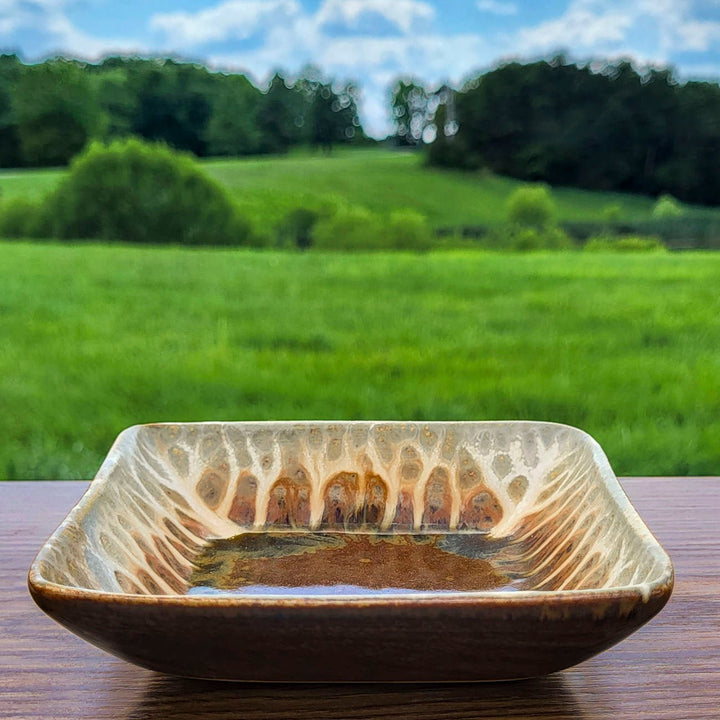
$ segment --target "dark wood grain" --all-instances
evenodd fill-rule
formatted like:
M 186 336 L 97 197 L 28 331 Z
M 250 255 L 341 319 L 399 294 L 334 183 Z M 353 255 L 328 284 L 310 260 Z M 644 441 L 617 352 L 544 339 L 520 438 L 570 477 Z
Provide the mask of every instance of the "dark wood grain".
M 298 718 L 408 718 L 442 720 L 454 718 L 601 718 L 706 719 L 720 716 L 720 522 L 720 478 L 639 478 L 622 481 L 634 505 L 674 560 L 676 575 L 675 593 L 660 615 L 620 645 L 570 670 L 538 680 L 496 684 L 434 685 L 245 685 L 186 680 L 162 676 L 135 667 L 107 655 L 64 630 L 35 607 L 26 589 L 26 573 L 35 553 L 87 487 L 87 483 L 0 483 L 0 718 L 130 718 L 137 720 L 153 718 Z

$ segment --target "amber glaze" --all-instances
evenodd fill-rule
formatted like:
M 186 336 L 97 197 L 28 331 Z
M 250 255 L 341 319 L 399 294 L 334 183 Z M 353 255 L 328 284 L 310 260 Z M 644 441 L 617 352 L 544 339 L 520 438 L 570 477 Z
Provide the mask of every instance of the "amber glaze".
M 211 541 L 193 561 L 194 570 L 189 580 L 190 592 L 203 588 L 220 590 L 251 591 L 260 595 L 263 588 L 276 589 L 275 594 L 303 595 L 311 590 L 317 595 L 324 589 L 333 594 L 350 594 L 374 590 L 389 593 L 454 591 L 519 590 L 521 585 L 511 586 L 511 579 L 497 570 L 490 561 L 477 555 L 490 553 L 489 544 L 481 536 L 472 547 L 472 555 L 455 553 L 452 545 L 443 541 L 455 537 L 443 534 L 425 535 L 401 534 L 276 532 L 272 533 L 246 533 L 230 538 Z

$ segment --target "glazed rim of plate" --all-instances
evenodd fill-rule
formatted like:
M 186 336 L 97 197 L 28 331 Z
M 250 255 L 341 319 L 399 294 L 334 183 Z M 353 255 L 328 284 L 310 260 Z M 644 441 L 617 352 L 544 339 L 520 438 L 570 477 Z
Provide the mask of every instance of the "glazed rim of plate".
M 547 604 L 586 605 L 621 599 L 648 602 L 651 596 L 669 594 L 674 580 L 672 562 L 626 497 L 597 441 L 581 430 L 562 424 L 518 421 L 413 423 L 403 422 L 286 421 L 235 423 L 167 423 L 133 426 L 120 434 L 86 493 L 41 549 L 29 572 L 29 585 L 35 594 L 149 605 L 225 606 L 412 605 L 434 603 Z M 537 576 L 529 587 L 512 593 L 490 590 L 373 595 L 185 594 L 194 554 L 203 542 L 247 532 L 293 529 L 342 532 L 483 533 L 496 538 L 512 537 L 516 559 L 520 553 Z

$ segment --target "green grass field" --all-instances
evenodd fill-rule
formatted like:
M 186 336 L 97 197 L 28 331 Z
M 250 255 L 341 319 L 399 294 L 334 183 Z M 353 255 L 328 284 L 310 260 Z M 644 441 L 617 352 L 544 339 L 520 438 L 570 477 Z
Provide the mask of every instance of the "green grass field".
M 332 156 L 302 153 L 288 156 L 204 161 L 203 165 L 210 174 L 228 187 L 240 205 L 259 227 L 274 225 L 290 208 L 338 198 L 384 213 L 403 207 L 415 208 L 425 215 L 433 226 L 454 226 L 466 224 L 496 224 L 505 220 L 505 202 L 512 191 L 519 185 L 517 181 L 489 174 L 430 169 L 423 166 L 419 155 L 394 151 L 373 149 L 336 151 Z M 620 205 L 623 220 L 649 219 L 654 200 L 646 197 L 613 193 L 600 193 L 561 188 L 554 191 L 561 220 L 601 220 L 607 205 Z M 60 170 L 8 171 L 0 171 L 0 198 L 39 197 L 53 188 L 63 174 Z
M 570 423 L 591 432 L 602 445 L 619 474 L 720 474 L 720 254 L 619 254 L 557 253 L 499 254 L 463 251 L 429 253 L 333 254 L 238 250 L 163 249 L 0 242 L 0 478 L 90 478 L 119 430 L 139 422 L 223 419 L 537 419 Z

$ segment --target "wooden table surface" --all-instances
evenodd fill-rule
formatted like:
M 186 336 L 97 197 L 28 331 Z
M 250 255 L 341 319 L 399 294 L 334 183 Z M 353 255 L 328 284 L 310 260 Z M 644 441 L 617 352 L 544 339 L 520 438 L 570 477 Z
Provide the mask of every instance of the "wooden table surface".
M 0 482 L 0 718 L 114 718 L 148 719 L 213 718 L 313 720 L 320 718 L 420 718 L 431 720 L 461 718 L 637 718 L 682 720 L 720 718 L 720 478 L 636 478 L 623 480 L 624 487 L 643 518 L 673 559 L 676 573 L 675 593 L 660 615 L 624 642 L 575 668 L 541 679 L 493 684 L 415 685 L 278 685 L 219 683 L 167 677 L 127 664 L 82 641 L 49 619 L 33 603 L 26 589 L 26 573 L 38 549 L 86 489 L 87 482 Z

